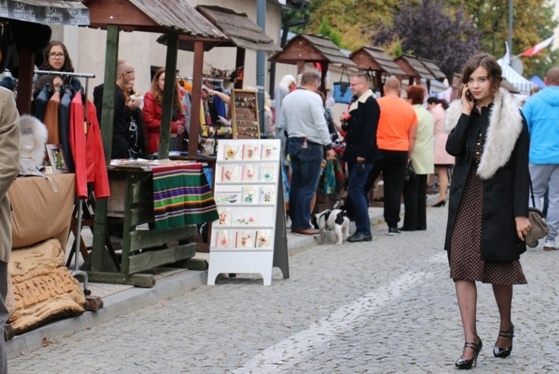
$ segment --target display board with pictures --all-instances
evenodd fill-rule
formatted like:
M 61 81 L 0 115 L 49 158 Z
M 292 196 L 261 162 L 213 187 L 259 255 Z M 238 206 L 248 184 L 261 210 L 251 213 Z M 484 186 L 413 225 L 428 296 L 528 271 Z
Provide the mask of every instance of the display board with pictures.
M 260 139 L 259 110 L 258 105 L 257 92 L 250 90 L 233 89 L 232 91 L 230 103 L 231 107 L 231 116 L 233 129 L 233 139 Z
M 263 275 L 264 285 L 271 285 L 272 268 L 275 264 L 277 258 L 285 256 L 285 264 L 282 260 L 277 264 L 282 270 L 284 277 L 288 277 L 287 260 L 287 243 L 276 238 L 283 236 L 285 239 L 285 225 L 280 163 L 280 141 L 273 139 L 268 140 L 223 140 L 219 142 L 216 163 L 214 197 L 220 218 L 212 224 L 210 243 L 210 254 L 208 274 L 208 284 L 213 285 L 218 274 L 223 273 L 258 273 Z M 275 255 L 273 250 L 282 251 Z

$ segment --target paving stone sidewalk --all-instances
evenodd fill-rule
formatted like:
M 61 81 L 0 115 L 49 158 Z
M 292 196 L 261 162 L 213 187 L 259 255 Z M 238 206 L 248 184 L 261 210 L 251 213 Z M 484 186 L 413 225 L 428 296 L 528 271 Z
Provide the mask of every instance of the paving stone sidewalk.
M 313 245 L 289 255 L 291 279 L 283 279 L 278 269 L 274 271 L 272 286 L 263 287 L 261 277 L 243 274 L 233 279 L 221 278 L 215 286 L 178 285 L 182 290 L 179 295 L 167 296 L 168 280 L 177 275 L 163 279 L 147 295 L 132 297 L 128 302 L 133 310 L 113 317 L 88 329 L 77 329 L 74 335 L 48 340 L 43 348 L 21 355 L 12 348 L 9 363 L 12 373 L 307 373 L 446 373 L 454 371 L 454 362 L 460 355 L 463 344 L 460 317 L 443 247 L 447 208 L 428 208 L 428 231 L 403 233 L 397 236 L 388 236 L 385 224 L 373 227 L 373 243 L 346 243 L 340 247 L 330 244 Z M 478 285 L 478 329 L 484 345 L 476 370 L 481 373 L 535 373 L 556 372 L 559 364 L 559 299 L 556 278 L 557 252 L 543 252 L 541 247 L 527 251 L 521 260 L 529 285 L 515 287 L 513 314 L 516 331 L 512 356 L 507 359 L 495 359 L 491 352 L 498 330 L 497 308 L 489 285 Z M 153 297 L 151 304 L 135 303 L 147 297 Z M 146 290 L 132 289 L 122 295 Z M 103 318 L 102 314 L 88 319 Z

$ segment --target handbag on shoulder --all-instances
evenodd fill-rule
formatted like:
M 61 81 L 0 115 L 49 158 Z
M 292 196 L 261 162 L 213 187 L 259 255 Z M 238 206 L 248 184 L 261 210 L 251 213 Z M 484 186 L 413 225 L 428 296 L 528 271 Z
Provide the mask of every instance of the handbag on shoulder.
M 545 221 L 542 215 L 542 212 L 535 207 L 535 199 L 533 191 L 532 182 L 531 184 L 531 177 L 529 185 L 532 203 L 533 207 L 529 207 L 529 214 L 528 218 L 530 222 L 531 227 L 527 234 L 525 238 L 526 245 L 531 248 L 535 248 L 538 244 L 538 240 L 543 238 L 547 236 L 550 230 L 549 226 Z

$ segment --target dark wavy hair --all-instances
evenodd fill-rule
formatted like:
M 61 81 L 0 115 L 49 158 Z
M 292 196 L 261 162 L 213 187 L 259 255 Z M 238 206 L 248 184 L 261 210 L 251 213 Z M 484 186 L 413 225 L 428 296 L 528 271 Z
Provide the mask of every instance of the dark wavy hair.
M 52 40 L 43 51 L 43 55 L 44 59 L 43 62 L 39 68 L 39 70 L 46 70 L 51 71 L 54 69 L 50 66 L 48 56 L 52 47 L 55 46 L 60 46 L 64 53 L 64 63 L 62 67 L 61 71 L 68 72 L 74 72 L 74 68 L 66 46 L 60 41 L 56 40 Z
M 425 90 L 422 86 L 416 85 L 411 85 L 413 86 L 409 86 L 406 90 L 407 98 L 411 100 L 413 105 L 418 104 L 423 104 L 424 99 L 425 95 Z
M 472 73 L 479 67 L 483 67 L 488 73 L 488 77 L 494 90 L 498 90 L 503 79 L 502 74 L 502 70 L 495 57 L 490 54 L 486 53 L 479 53 L 473 57 L 466 63 L 462 73 L 462 84 L 467 84 L 469 80 Z M 461 89 L 458 92 L 458 98 L 461 97 Z

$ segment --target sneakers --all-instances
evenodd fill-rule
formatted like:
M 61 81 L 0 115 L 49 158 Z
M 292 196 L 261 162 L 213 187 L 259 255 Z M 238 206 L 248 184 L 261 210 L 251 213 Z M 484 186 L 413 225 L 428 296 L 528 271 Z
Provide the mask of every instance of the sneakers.
M 547 238 L 544 244 L 543 250 L 546 251 L 552 251 L 557 249 L 557 245 L 555 241 L 556 240 L 549 240 Z
M 400 234 L 401 231 L 397 228 L 399 227 L 389 227 L 388 231 L 388 235 L 390 236 L 394 236 Z

